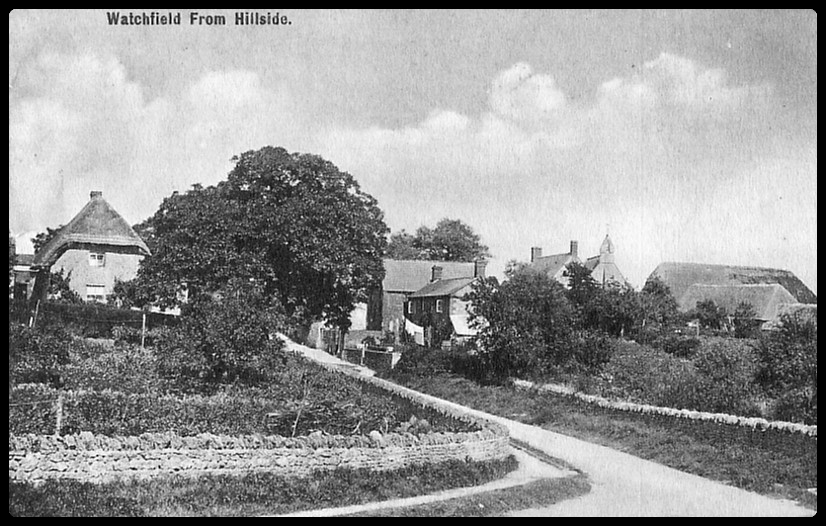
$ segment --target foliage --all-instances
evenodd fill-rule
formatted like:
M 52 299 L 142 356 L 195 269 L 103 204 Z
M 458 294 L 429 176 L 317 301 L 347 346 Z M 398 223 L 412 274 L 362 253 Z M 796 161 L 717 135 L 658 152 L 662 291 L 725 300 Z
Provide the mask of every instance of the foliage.
M 712 412 L 725 412 L 740 415 L 754 414 L 755 408 L 749 403 L 754 392 L 754 381 L 757 370 L 756 358 L 749 345 L 739 340 L 733 340 L 722 338 L 705 339 L 693 360 L 699 376 L 695 409 Z
M 190 307 L 185 314 L 180 328 L 160 335 L 156 342 L 158 371 L 161 377 L 177 383 L 181 388 L 188 389 L 212 388 L 218 384 L 238 382 L 253 384 L 266 378 L 269 370 L 277 369 L 282 359 L 280 355 L 284 345 L 274 334 L 285 325 L 285 317 L 280 309 L 266 306 L 258 289 L 247 290 L 237 285 L 233 285 L 222 291 L 221 297 L 201 300 Z
M 713 300 L 704 300 L 698 302 L 692 312 L 694 317 L 698 318 L 701 327 L 716 330 L 724 329 L 727 313 L 724 307 L 717 306 Z
M 561 284 L 542 273 L 526 270 L 516 274 L 500 285 L 494 277 L 478 281 L 469 295 L 471 322 L 481 329 L 479 340 L 479 355 L 490 381 L 500 381 L 512 376 L 521 377 L 534 376 L 548 370 L 569 365 L 574 357 L 569 343 L 574 313 Z
M 38 233 L 35 237 L 31 239 L 33 246 L 35 254 L 36 254 L 50 241 L 55 237 L 65 225 L 61 225 L 54 229 L 47 227 L 46 231 Z
M 146 481 L 125 481 L 101 484 L 51 480 L 40 486 L 9 481 L 9 512 L 15 516 L 43 517 L 48 516 L 212 516 L 247 516 L 290 513 L 310 509 L 344 506 L 433 493 L 453 488 L 477 486 L 501 478 L 516 468 L 516 459 L 510 457 L 500 461 L 454 461 L 418 465 L 390 471 L 340 469 L 314 472 L 306 477 L 288 477 L 267 473 L 252 473 L 244 476 L 210 475 L 195 478 L 171 477 Z
M 684 358 L 688 359 L 693 358 L 701 344 L 699 338 L 679 335 L 671 333 L 661 338 L 654 344 L 665 352 L 680 358 Z
M 10 385 L 25 383 L 42 383 L 57 387 L 63 384 L 62 367 L 69 362 L 69 349 L 73 342 L 72 337 L 65 332 L 60 330 L 42 331 L 14 324 L 9 324 L 9 367 Z
M 349 315 L 356 302 L 366 300 L 366 290 L 383 277 L 382 257 L 386 244 L 387 228 L 375 199 L 361 190 L 354 178 L 319 156 L 291 153 L 281 148 L 266 147 L 256 151 L 248 151 L 233 159 L 236 164 L 225 181 L 210 187 L 195 186 L 192 190 L 166 198 L 157 213 L 136 229 L 144 236 L 154 255 L 142 262 L 138 275 L 136 304 L 156 302 L 164 306 L 179 304 L 179 287 L 185 283 L 193 295 L 207 295 L 218 291 L 234 278 L 259 283 L 268 304 L 282 304 L 288 316 L 298 315 L 307 320 L 322 318 L 346 329 L 349 325 Z
M 132 327 L 139 330 L 142 326 L 144 314 L 146 315 L 148 328 L 153 328 L 161 326 L 176 326 L 179 322 L 178 317 L 157 313 L 143 313 L 139 311 L 118 308 L 97 303 L 69 304 L 48 302 L 41 305 L 37 325 L 42 326 L 60 328 L 78 336 L 90 338 L 111 338 L 116 327 Z
M 131 393 L 161 393 L 166 385 L 158 376 L 155 355 L 151 349 L 141 349 L 139 345 L 121 343 L 113 347 L 112 346 L 87 342 L 80 342 L 73 347 L 71 354 L 71 362 L 63 368 L 66 390 L 115 390 Z
M 752 336 L 755 330 L 759 325 L 759 321 L 755 320 L 756 313 L 752 305 L 747 302 L 740 302 L 737 307 L 733 315 L 734 336 L 737 338 L 747 338 Z
M 807 422 L 816 422 L 817 380 L 817 321 L 799 316 L 787 314 L 782 317 L 779 329 L 762 337 L 757 346 L 759 366 L 757 381 L 769 395 L 783 398 L 778 409 L 784 414 L 793 415 L 795 420 L 802 419 Z M 796 400 L 800 409 L 795 416 L 792 408 Z
M 403 230 L 392 235 L 387 248 L 387 257 L 394 259 L 411 259 L 470 262 L 480 259 L 488 259 L 490 255 L 488 247 L 482 244 L 480 236 L 474 232 L 471 227 L 459 220 L 455 219 L 444 218 L 437 223 L 436 227 L 432 229 L 426 226 L 422 226 L 418 228 L 414 236 Z
M 48 435 L 54 434 L 56 426 L 56 407 L 55 402 L 58 396 L 58 391 L 50 386 L 39 384 L 26 384 L 10 388 L 9 401 L 9 433 L 20 434 L 30 433 Z
M 641 323 L 642 327 L 654 328 L 655 330 L 659 330 L 673 326 L 679 320 L 678 305 L 669 288 L 659 277 L 653 276 L 648 279 L 640 293 L 639 298 L 639 304 L 641 311 Z
M 50 274 L 50 278 L 48 290 L 48 296 L 51 301 L 59 303 L 72 304 L 83 304 L 83 298 L 71 288 L 71 271 L 64 275 L 64 270 L 61 269 L 56 272 L 52 271 Z

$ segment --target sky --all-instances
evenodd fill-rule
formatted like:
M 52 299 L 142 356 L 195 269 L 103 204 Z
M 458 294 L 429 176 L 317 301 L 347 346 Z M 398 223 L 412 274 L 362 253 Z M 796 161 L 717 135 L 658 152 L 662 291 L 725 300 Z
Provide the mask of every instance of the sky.
M 181 10 L 181 26 L 109 26 L 105 10 L 14 10 L 9 16 L 9 229 L 23 235 L 67 223 L 97 189 L 133 225 L 154 214 L 164 197 L 197 184 L 212 185 L 226 178 L 234 155 L 268 145 L 320 155 L 351 175 L 378 201 L 390 229 L 412 231 L 446 217 L 463 220 L 477 231 L 493 253 L 488 272 L 500 276 L 508 260 L 528 261 L 533 245 L 549 254 L 567 252 L 571 240 L 578 240 L 580 256 L 596 255 L 607 232 L 615 244 L 617 265 L 637 288 L 661 261 L 678 261 L 771 267 L 790 270 L 817 292 L 817 14 L 812 11 L 279 11 L 291 23 L 274 26 L 234 26 L 234 11 L 200 10 L 200 14 L 227 15 L 227 26 L 189 25 L 191 10 Z

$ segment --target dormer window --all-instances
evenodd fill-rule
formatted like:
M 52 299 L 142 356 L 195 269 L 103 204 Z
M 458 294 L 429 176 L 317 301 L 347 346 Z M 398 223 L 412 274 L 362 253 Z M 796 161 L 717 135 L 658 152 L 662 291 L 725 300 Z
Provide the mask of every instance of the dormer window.
M 89 265 L 92 267 L 105 267 L 105 254 L 101 253 L 89 253 Z

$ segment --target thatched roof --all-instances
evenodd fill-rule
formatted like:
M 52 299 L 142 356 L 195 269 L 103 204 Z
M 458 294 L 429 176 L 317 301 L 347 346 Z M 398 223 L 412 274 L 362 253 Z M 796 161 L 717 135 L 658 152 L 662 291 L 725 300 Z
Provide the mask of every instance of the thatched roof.
M 144 241 L 140 238 L 126 221 L 108 202 L 104 200 L 100 192 L 92 192 L 90 200 L 76 216 L 55 235 L 34 257 L 33 266 L 42 268 L 52 266 L 65 251 L 74 248 L 94 246 L 107 247 L 117 247 L 142 255 L 150 255 L 150 251 Z
M 693 284 L 710 285 L 736 285 L 777 284 L 782 286 L 795 298 L 797 302 L 813 304 L 817 302 L 817 297 L 803 282 L 792 273 L 785 270 L 766 268 L 688 263 L 664 262 L 659 265 L 650 276 L 658 276 L 670 289 L 675 299 L 680 303 L 682 297 Z
M 719 307 L 724 307 L 729 314 L 733 314 L 741 303 L 749 303 L 755 311 L 754 319 L 765 321 L 774 320 L 778 315 L 778 311 L 783 305 L 799 303 L 784 287 L 778 284 L 738 285 L 705 285 L 695 284 L 690 287 L 678 302 L 681 311 L 688 311 L 696 307 L 698 302 L 711 300 Z

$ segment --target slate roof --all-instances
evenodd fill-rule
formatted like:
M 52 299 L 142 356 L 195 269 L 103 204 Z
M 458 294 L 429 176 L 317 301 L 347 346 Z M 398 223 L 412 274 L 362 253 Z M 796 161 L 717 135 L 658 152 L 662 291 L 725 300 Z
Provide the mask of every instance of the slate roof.
M 573 261 L 580 262 L 580 259 L 570 253 L 565 253 L 561 254 L 551 255 L 537 258 L 531 265 L 532 268 L 536 270 L 547 274 L 552 277 L 556 275 L 563 268 Z
M 688 289 L 694 284 L 717 285 L 779 284 L 789 292 L 798 302 L 813 304 L 817 302 L 817 297 L 810 289 L 791 272 L 784 270 L 757 267 L 735 266 L 689 263 L 663 262 L 652 272 L 651 276 L 658 276 L 670 289 L 675 299 L 679 302 Z
M 442 267 L 442 281 L 462 277 L 474 277 L 475 263 L 431 261 L 425 260 L 398 260 L 384 259 L 385 277 L 381 284 L 385 292 L 396 292 L 413 293 L 430 283 L 432 276 L 432 267 L 436 265 Z
M 798 303 L 796 299 L 782 286 L 778 284 L 730 285 L 707 285 L 695 284 L 690 286 L 678 302 L 680 309 L 686 311 L 693 309 L 699 301 L 712 300 L 718 307 L 724 307 L 729 314 L 733 314 L 741 302 L 750 303 L 755 311 L 755 319 L 766 321 L 772 320 L 776 318 L 781 305 Z
M 449 296 L 471 284 L 476 279 L 472 277 L 461 277 L 463 278 L 443 279 L 429 284 L 409 296 L 415 298 L 436 297 Z
M 150 252 L 144 241 L 140 238 L 122 216 L 105 200 L 99 192 L 92 192 L 90 200 L 72 220 L 60 230 L 58 234 L 35 254 L 33 266 L 40 267 L 52 266 L 65 251 L 79 245 L 101 245 L 133 248 L 137 253 L 149 256 Z

